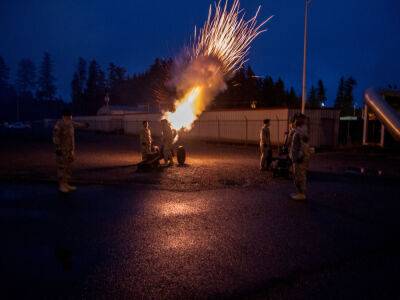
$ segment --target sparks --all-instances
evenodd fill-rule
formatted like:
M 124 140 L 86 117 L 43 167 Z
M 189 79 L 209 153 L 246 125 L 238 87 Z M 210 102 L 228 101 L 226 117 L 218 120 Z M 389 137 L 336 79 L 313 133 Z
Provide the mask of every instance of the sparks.
M 250 47 L 251 42 L 260 34 L 266 30 L 261 28 L 272 18 L 271 17 L 258 24 L 257 19 L 260 10 L 260 6 L 253 17 L 245 21 L 243 12 L 240 8 L 239 0 L 234 0 L 230 8 L 228 8 L 228 0 L 226 0 L 223 7 L 220 2 L 213 7 L 210 5 L 208 17 L 203 26 L 199 31 L 195 30 L 193 41 L 189 47 L 187 53 L 188 57 L 187 62 L 178 72 L 175 77 L 175 83 L 178 90 L 184 94 L 183 98 L 175 101 L 175 111 L 165 113 L 164 118 L 168 119 L 171 124 L 175 129 L 182 129 L 191 130 L 193 123 L 201 114 L 216 95 L 226 89 L 225 80 L 231 77 L 245 63 Z
M 231 75 L 242 66 L 247 61 L 246 58 L 250 49 L 251 42 L 260 34 L 267 30 L 262 28 L 272 17 L 270 17 L 257 25 L 257 18 L 261 7 L 259 6 L 254 16 L 250 19 L 246 21 L 240 7 L 239 0 L 234 1 L 228 12 L 228 0 L 226 0 L 224 6 L 221 8 L 221 1 L 216 5 L 214 15 L 211 4 L 210 6 L 207 20 L 198 34 L 195 28 L 193 44 L 192 43 L 191 59 L 194 60 L 199 57 L 204 56 L 216 57 L 222 64 L 225 76 Z

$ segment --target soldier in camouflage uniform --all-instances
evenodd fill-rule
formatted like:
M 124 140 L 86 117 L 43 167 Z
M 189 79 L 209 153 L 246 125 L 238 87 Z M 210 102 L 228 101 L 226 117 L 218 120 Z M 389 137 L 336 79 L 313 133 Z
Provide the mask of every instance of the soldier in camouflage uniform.
M 307 118 L 303 115 L 301 115 L 296 118 L 294 125 L 294 129 L 290 149 L 289 155 L 293 163 L 292 167 L 293 167 L 294 182 L 298 192 L 290 195 L 293 200 L 302 201 L 306 199 L 306 180 L 309 161 L 310 157 L 310 153 L 308 141 L 309 140 L 308 133 Z
M 141 148 L 142 160 L 146 160 L 147 156 L 152 153 L 152 139 L 151 132 L 149 126 L 148 121 L 143 121 L 143 127 L 141 131 L 140 132 L 140 140 Z
M 70 180 L 71 174 L 71 166 L 74 159 L 75 142 L 74 139 L 74 128 L 87 128 L 89 124 L 85 123 L 78 123 L 73 121 L 71 112 L 68 110 L 64 110 L 61 119 L 57 121 L 54 127 L 53 132 L 53 142 L 55 146 L 56 159 L 57 167 L 57 173 L 59 184 L 59 192 L 67 193 L 76 190 L 76 187 L 69 185 L 68 181 Z
M 175 130 L 172 129 L 170 124 L 166 119 L 162 119 L 164 120 L 161 120 L 161 131 L 162 137 L 163 153 L 165 164 L 169 166 L 172 166 L 174 162 L 173 161 L 173 145 L 176 134 Z
M 266 118 L 263 122 L 263 126 L 260 132 L 260 150 L 261 154 L 260 161 L 260 169 L 261 171 L 265 171 L 269 169 L 272 161 L 272 151 L 270 137 L 270 130 L 269 128 L 270 124 L 270 120 Z

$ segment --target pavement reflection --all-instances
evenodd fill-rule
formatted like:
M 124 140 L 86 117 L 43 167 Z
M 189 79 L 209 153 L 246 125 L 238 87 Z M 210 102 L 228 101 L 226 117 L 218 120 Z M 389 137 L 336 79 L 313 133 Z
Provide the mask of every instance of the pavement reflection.
M 207 206 L 204 202 L 196 201 L 192 201 L 190 202 L 176 202 L 160 203 L 159 206 L 159 211 L 160 215 L 165 217 L 176 216 L 180 216 L 198 214 L 206 212 L 208 210 Z

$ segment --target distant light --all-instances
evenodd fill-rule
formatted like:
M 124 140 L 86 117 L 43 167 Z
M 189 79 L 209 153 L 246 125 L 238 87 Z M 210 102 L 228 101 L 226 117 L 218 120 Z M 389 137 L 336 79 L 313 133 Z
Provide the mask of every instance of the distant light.
M 323 101 L 321 104 L 321 107 L 325 107 L 325 103 Z

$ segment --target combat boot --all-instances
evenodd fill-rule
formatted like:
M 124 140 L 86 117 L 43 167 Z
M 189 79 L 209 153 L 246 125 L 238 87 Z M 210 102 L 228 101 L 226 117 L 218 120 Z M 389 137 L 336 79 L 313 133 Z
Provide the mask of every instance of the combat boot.
M 303 193 L 292 193 L 290 196 L 292 200 L 299 201 L 305 201 L 306 199 L 306 195 Z
M 72 186 L 68 183 L 65 183 L 65 185 L 69 191 L 76 191 L 77 187 L 76 186 Z
M 59 182 L 59 191 L 62 193 L 69 193 L 70 191 L 65 182 Z

